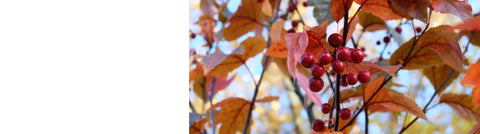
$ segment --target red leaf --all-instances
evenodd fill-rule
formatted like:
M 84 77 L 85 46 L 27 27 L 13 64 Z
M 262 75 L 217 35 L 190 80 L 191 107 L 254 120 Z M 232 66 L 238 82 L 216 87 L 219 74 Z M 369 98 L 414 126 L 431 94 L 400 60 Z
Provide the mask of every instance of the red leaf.
M 434 0 L 430 2 L 430 4 L 433 9 L 434 10 L 443 13 L 450 13 L 456 16 L 457 16 L 463 20 L 467 20 L 471 18 L 472 18 L 472 8 L 468 3 L 467 1 L 449 0 Z
M 363 5 L 362 9 L 364 12 L 371 13 L 380 18 L 386 20 L 401 19 L 402 17 L 393 12 L 387 0 L 355 0 L 356 3 L 360 5 L 364 2 L 366 1 L 367 2 Z
M 428 14 L 427 9 L 429 6 L 429 0 L 389 0 L 389 3 L 392 8 L 392 10 L 396 13 L 405 17 L 408 19 L 417 19 L 426 23 L 427 18 Z
M 305 31 L 301 33 L 290 33 L 286 35 L 287 47 L 288 45 L 289 51 L 288 49 L 287 66 L 288 70 L 292 76 L 296 79 L 299 84 L 304 90 L 309 98 L 317 105 L 320 106 L 322 105 L 321 97 L 320 95 L 315 93 L 310 90 L 308 82 L 309 80 L 306 76 L 302 74 L 298 71 L 297 66 L 298 62 L 305 51 L 305 50 L 307 46 L 308 38 L 306 33 Z
M 219 91 L 224 89 L 231 84 L 231 83 L 236 76 L 236 74 L 234 75 L 228 79 L 220 77 L 216 77 L 215 80 L 214 85 L 215 83 L 214 88 L 214 94 L 215 94 Z M 211 78 L 213 77 L 207 77 L 205 85 L 206 85 L 206 89 L 208 97 L 212 96 L 211 95 L 211 91 L 210 93 L 212 80 Z
M 353 0 L 332 0 L 331 2 L 330 9 L 332 17 L 337 23 L 343 18 L 345 11 L 345 7 L 347 7 L 347 11 L 351 6 L 353 2 Z
M 450 31 L 454 29 L 458 29 L 462 31 L 480 31 L 480 17 L 474 17 L 474 18 L 464 21 L 463 23 L 449 28 L 448 30 Z

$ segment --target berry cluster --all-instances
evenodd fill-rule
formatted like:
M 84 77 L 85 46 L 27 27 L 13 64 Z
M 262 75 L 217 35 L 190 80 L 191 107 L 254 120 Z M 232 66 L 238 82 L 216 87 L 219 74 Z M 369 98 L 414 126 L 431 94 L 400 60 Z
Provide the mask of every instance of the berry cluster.
M 370 72 L 366 71 L 359 71 L 358 74 L 352 73 L 344 74 L 345 66 L 344 62 L 350 62 L 355 64 L 360 63 L 365 59 L 364 49 L 358 49 L 348 48 L 341 45 L 344 43 L 343 37 L 339 33 L 334 33 L 328 37 L 328 44 L 336 49 L 334 58 L 331 53 L 327 51 L 322 52 L 317 56 L 318 61 L 316 64 L 315 60 L 315 56 L 311 53 L 304 53 L 300 60 L 300 64 L 305 67 L 310 69 L 312 76 L 309 81 L 310 90 L 314 92 L 318 92 L 322 90 L 324 86 L 324 82 L 321 78 L 325 71 L 327 71 L 323 66 L 330 64 L 331 68 L 332 75 L 340 75 L 340 85 L 345 86 L 354 85 L 358 82 L 365 84 L 371 81 L 371 76 Z M 324 129 L 324 121 L 317 119 L 312 123 L 312 127 L 314 131 L 320 131 Z M 341 119 L 345 120 L 349 119 L 351 115 L 351 110 L 344 108 L 339 111 L 339 115 Z M 331 105 L 325 102 L 321 107 L 323 114 L 329 114 L 332 109 Z

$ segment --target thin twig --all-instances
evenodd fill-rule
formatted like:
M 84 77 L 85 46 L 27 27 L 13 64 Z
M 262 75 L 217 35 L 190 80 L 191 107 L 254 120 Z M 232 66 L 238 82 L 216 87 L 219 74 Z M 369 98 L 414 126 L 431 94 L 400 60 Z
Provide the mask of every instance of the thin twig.
M 243 63 L 249 73 L 251 77 L 253 82 L 254 82 L 254 85 L 257 85 L 257 82 L 256 82 L 252 72 L 246 64 L 244 61 Z
M 353 40 L 353 36 L 351 37 L 352 43 L 355 49 L 359 48 L 358 47 L 357 43 L 356 45 L 354 38 Z
M 215 85 L 214 87 L 215 81 L 215 77 L 212 77 L 211 79 L 212 83 L 211 81 L 210 95 L 209 97 L 210 107 L 212 107 L 212 101 L 214 94 L 214 89 Z M 214 114 L 214 110 L 210 110 L 210 113 L 212 122 L 214 122 L 215 119 Z M 216 128 L 215 130 L 215 125 L 212 125 L 212 133 L 215 134 Z
M 426 26 L 422 32 L 418 37 L 418 39 L 414 33 L 414 42 L 412 46 L 412 48 L 414 48 L 418 41 L 426 31 L 428 28 L 430 24 L 431 16 L 432 12 L 430 9 L 429 14 L 428 20 Z M 404 61 L 404 67 L 408 61 L 407 61 L 413 49 L 410 49 L 407 55 L 403 61 Z M 413 30 L 415 34 L 415 29 L 413 21 L 413 18 L 411 21 Z

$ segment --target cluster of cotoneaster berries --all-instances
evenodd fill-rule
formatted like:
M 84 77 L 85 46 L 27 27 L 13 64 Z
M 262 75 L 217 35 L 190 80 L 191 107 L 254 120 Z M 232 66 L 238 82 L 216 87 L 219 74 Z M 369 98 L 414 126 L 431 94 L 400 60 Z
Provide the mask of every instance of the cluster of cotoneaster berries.
M 333 57 L 328 51 L 322 52 L 318 55 L 318 63 L 315 63 L 315 58 L 313 54 L 309 53 L 304 53 L 300 60 L 301 65 L 307 68 L 310 68 L 311 73 L 313 77 L 309 79 L 309 84 L 310 90 L 314 92 L 318 92 L 322 90 L 324 86 L 324 82 L 321 78 L 325 71 L 324 65 L 331 64 L 332 70 L 336 75 L 341 75 L 340 85 L 345 86 L 354 85 L 358 82 L 365 84 L 371 81 L 371 76 L 370 72 L 366 71 L 359 71 L 358 74 L 353 73 L 343 74 L 345 67 L 344 62 L 349 62 L 358 63 L 362 62 L 365 56 L 362 49 L 354 49 L 341 46 L 343 43 L 343 39 L 341 35 L 336 32 L 328 37 L 328 42 L 332 47 L 337 48 L 335 56 L 337 57 L 334 60 Z M 319 119 L 315 119 L 312 124 L 313 131 L 320 131 L 324 129 L 325 125 L 323 121 Z M 345 120 L 349 119 L 351 115 L 351 111 L 347 108 L 344 108 L 339 111 L 339 115 L 341 119 Z M 329 114 L 332 108 L 330 104 L 324 103 L 321 107 L 323 114 Z

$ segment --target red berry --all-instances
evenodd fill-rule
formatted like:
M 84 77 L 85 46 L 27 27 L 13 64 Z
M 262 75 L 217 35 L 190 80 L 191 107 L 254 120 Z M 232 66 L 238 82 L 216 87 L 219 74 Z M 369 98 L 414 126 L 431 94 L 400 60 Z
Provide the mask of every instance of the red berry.
M 322 90 L 324 85 L 324 83 L 322 79 L 315 78 L 311 78 L 309 81 L 309 86 L 311 91 L 316 92 L 318 92 Z
M 308 6 L 308 2 L 306 0 L 304 3 L 303 1 L 303 6 L 306 7 Z
M 312 123 L 312 127 L 314 131 L 320 132 L 321 131 L 325 128 L 325 124 L 322 120 L 318 119 L 315 119 Z
M 354 85 L 358 82 L 357 75 L 354 74 L 354 73 L 351 73 L 347 74 L 346 78 L 346 82 L 350 85 Z
M 341 47 L 337 49 L 336 54 L 336 58 L 341 61 L 348 61 L 350 59 L 351 53 L 350 49 L 345 47 Z
M 347 74 L 343 74 L 341 77 L 340 81 L 340 85 L 343 86 L 348 86 L 348 83 L 346 82 Z
M 295 10 L 295 9 L 294 5 L 290 4 L 289 5 L 288 9 L 287 9 L 289 13 L 293 13 Z
M 327 103 L 323 103 L 325 104 L 322 104 L 321 109 L 324 114 L 326 114 L 330 113 L 331 109 L 331 105 Z
M 344 108 L 339 111 L 339 115 L 341 119 L 345 120 L 349 119 L 351 115 L 351 111 L 347 108 Z
M 343 70 L 344 72 L 345 66 L 346 65 L 342 64 L 344 63 L 338 60 L 337 60 L 332 63 L 332 67 L 333 71 L 337 74 L 342 74 Z
M 343 44 L 343 38 L 340 34 L 336 33 L 331 34 L 328 38 L 328 42 L 331 46 L 336 48 Z
M 385 43 L 386 44 L 388 44 L 390 41 L 390 37 L 386 36 L 385 36 L 383 40 Z
M 399 26 L 398 25 L 395 29 L 395 31 L 397 31 L 399 33 L 403 32 L 402 31 L 401 27 Z
M 422 28 L 420 27 L 416 27 L 415 29 L 417 33 L 420 33 L 422 30 Z
M 283 19 L 285 19 L 286 15 L 287 14 L 283 14 L 283 15 L 278 16 Z
M 359 72 L 358 73 L 358 79 L 360 83 L 365 84 L 371 81 L 371 76 L 370 72 L 366 71 L 361 71 Z
M 361 47 L 362 52 L 364 52 L 366 48 L 365 47 Z
M 288 30 L 287 33 L 295 33 L 296 32 L 294 28 L 292 28 Z
M 311 67 L 311 71 L 312 75 L 314 78 L 318 78 L 320 79 L 322 75 L 323 75 L 325 70 L 324 70 L 323 66 L 318 63 L 314 63 Z
M 191 33 L 190 37 L 193 39 L 197 36 L 196 35 L 195 33 Z
M 309 53 L 304 53 L 301 58 L 300 60 L 302 65 L 307 68 L 310 68 L 311 66 L 315 61 L 313 54 Z
M 319 63 L 322 65 L 326 65 L 332 62 L 333 58 L 331 54 L 329 52 L 325 51 L 323 52 L 321 52 L 318 57 Z
M 292 27 L 297 27 L 299 22 L 298 20 L 292 20 L 291 23 Z
M 362 49 L 355 49 L 352 51 L 351 58 L 354 63 L 358 63 L 362 62 L 365 56 Z
M 380 41 L 378 41 L 377 40 L 376 45 L 380 45 Z

